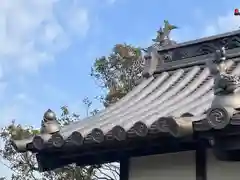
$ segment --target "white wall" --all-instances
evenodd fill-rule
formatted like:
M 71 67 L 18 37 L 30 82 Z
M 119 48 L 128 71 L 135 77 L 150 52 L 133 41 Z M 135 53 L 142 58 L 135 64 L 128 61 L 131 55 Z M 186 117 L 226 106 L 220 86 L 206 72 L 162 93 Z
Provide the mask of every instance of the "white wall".
M 161 155 L 155 155 L 135 158 L 131 158 L 130 163 L 130 175 L 129 180 L 192 180 L 196 179 L 195 170 L 195 155 L 194 151 L 190 151 L 186 152 L 176 153 Z
M 175 153 L 163 155 L 155 155 L 135 158 L 131 158 L 130 163 L 130 175 L 129 180 L 196 180 L 195 169 L 195 158 L 194 151 L 189 151 L 187 152 Z M 209 150 L 207 156 L 207 180 L 240 180 L 240 162 L 226 162 L 217 160 L 213 154 L 211 150 Z
M 213 155 L 211 150 L 209 150 L 208 153 L 208 166 L 207 170 L 208 180 L 240 180 L 240 162 L 230 162 L 218 161 Z

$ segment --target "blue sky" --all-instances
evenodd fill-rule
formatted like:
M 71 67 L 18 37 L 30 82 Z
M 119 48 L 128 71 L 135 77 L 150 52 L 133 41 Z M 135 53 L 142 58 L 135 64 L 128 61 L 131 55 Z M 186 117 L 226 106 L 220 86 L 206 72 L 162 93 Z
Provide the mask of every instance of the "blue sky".
M 236 29 L 240 26 L 240 17 L 233 17 L 233 9 L 240 7 L 240 3 L 235 0 L 201 1 L 187 0 L 176 1 L 146 0 L 52 0 L 3 0 L 0 5 L 0 116 L 0 125 L 2 126 L 14 119 L 21 123 L 38 127 L 43 114 L 46 109 L 50 108 L 58 112 L 61 105 L 68 105 L 72 111 L 80 113 L 84 116 L 84 107 L 81 101 L 86 96 L 92 99 L 97 95 L 104 93 L 98 88 L 93 80 L 89 75 L 91 66 L 96 58 L 108 54 L 111 50 L 114 44 L 127 42 L 134 45 L 146 47 L 151 41 L 164 19 L 168 19 L 172 23 L 181 28 L 172 33 L 172 38 L 180 42 L 211 35 Z M 101 104 L 94 100 L 94 107 L 101 108 Z

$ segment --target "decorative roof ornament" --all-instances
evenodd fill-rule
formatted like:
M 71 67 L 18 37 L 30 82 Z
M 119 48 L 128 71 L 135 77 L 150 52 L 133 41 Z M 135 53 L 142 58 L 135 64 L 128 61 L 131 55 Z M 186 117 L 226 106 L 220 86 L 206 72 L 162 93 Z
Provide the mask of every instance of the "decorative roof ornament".
M 207 114 L 207 119 L 208 123 L 212 128 L 217 129 L 221 129 L 228 125 L 233 114 L 235 114 L 240 107 L 240 77 L 236 75 L 231 74 L 227 72 L 229 67 L 228 66 L 226 62 L 227 59 L 226 54 L 225 48 L 224 47 L 219 50 L 216 50 L 215 56 L 213 60 L 207 63 L 207 64 L 209 68 L 210 72 L 214 79 L 214 97 L 211 108 L 209 110 Z
M 50 134 L 56 133 L 60 131 L 60 126 L 57 120 L 56 115 L 52 110 L 48 109 L 44 114 L 41 127 L 41 133 L 45 133 Z
M 152 41 L 154 42 L 160 45 L 160 46 L 164 46 L 176 44 L 176 42 L 171 40 L 170 39 L 170 32 L 175 29 L 178 29 L 178 27 L 169 23 L 167 20 L 164 20 L 164 25 L 163 29 L 161 26 L 160 28 L 157 32 L 157 37 Z
M 157 66 L 162 66 L 165 60 L 167 61 L 171 61 L 172 59 L 172 55 L 170 52 L 163 55 L 164 54 L 159 53 L 164 47 L 174 45 L 176 44 L 176 42 L 171 40 L 169 36 L 171 31 L 178 28 L 177 26 L 172 25 L 166 20 L 164 20 L 164 25 L 163 29 L 162 27 L 157 31 L 157 35 L 156 39 L 152 39 L 155 43 L 149 47 L 145 49 L 141 49 L 143 50 L 145 54 L 144 59 L 145 63 L 145 67 L 143 73 L 143 77 L 149 77 L 153 75 L 157 68 Z
M 157 48 L 153 46 L 148 47 L 147 49 L 143 50 L 145 54 L 144 57 L 144 61 L 145 61 L 144 65 L 144 69 L 142 74 L 144 78 L 145 77 L 149 77 L 153 75 L 157 68 L 157 66 L 159 66 L 163 65 L 164 61 L 164 60 L 160 55 Z
M 219 50 L 216 50 L 215 57 L 212 62 L 208 63 L 208 66 L 212 75 L 214 78 L 214 94 L 217 95 L 223 95 L 232 94 L 238 92 L 240 89 L 240 79 L 238 76 L 227 73 L 228 67 L 226 63 L 227 58 L 226 57 L 226 52 L 224 47 Z

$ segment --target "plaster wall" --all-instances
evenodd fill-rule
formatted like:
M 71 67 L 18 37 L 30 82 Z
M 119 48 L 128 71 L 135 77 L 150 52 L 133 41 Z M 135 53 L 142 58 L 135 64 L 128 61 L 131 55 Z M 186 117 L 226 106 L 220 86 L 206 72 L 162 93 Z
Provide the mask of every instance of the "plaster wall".
M 207 172 L 208 180 L 239 180 L 240 178 L 240 162 L 235 161 L 230 162 L 220 161 L 216 159 L 211 150 L 208 151 L 207 166 Z
M 195 169 L 195 155 L 194 151 L 187 151 L 189 152 L 174 153 L 163 155 L 155 155 L 143 157 L 133 158 L 130 159 L 130 165 L 129 180 L 196 180 Z M 207 153 L 207 180 L 240 180 L 240 162 L 226 162 L 217 160 L 213 154 L 210 149 Z
M 156 155 L 134 158 L 133 157 L 130 161 L 130 165 L 129 180 L 192 180 L 196 179 L 195 176 L 195 155 L 194 151 L 187 151 L 189 152 L 174 153 L 162 155 Z

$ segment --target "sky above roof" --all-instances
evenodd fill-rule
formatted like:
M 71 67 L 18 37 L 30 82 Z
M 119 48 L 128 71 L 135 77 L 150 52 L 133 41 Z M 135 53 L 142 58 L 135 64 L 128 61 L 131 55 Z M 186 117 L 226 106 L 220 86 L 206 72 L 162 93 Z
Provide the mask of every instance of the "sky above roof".
M 189 0 L 174 1 L 144 0 L 139 1 L 135 0 L 31 0 L 2 0 L 0 4 L 0 98 L 0 126 L 3 126 L 15 118 L 17 122 L 38 127 L 44 111 L 48 108 L 59 111 L 60 106 L 68 105 L 72 111 L 82 114 L 84 116 L 84 107 L 81 100 L 86 97 L 93 99 L 95 96 L 103 94 L 102 90 L 98 88 L 93 79 L 89 76 L 91 67 L 95 59 L 103 55 L 108 55 L 114 44 L 126 42 L 138 46 L 146 47 L 151 41 L 164 19 L 181 28 L 172 33 L 172 38 L 180 42 L 238 29 L 240 25 L 240 16 L 236 18 L 233 14 L 234 8 L 240 8 L 240 3 L 235 0 L 201 1 Z M 101 108 L 101 104 L 94 100 L 94 107 Z

